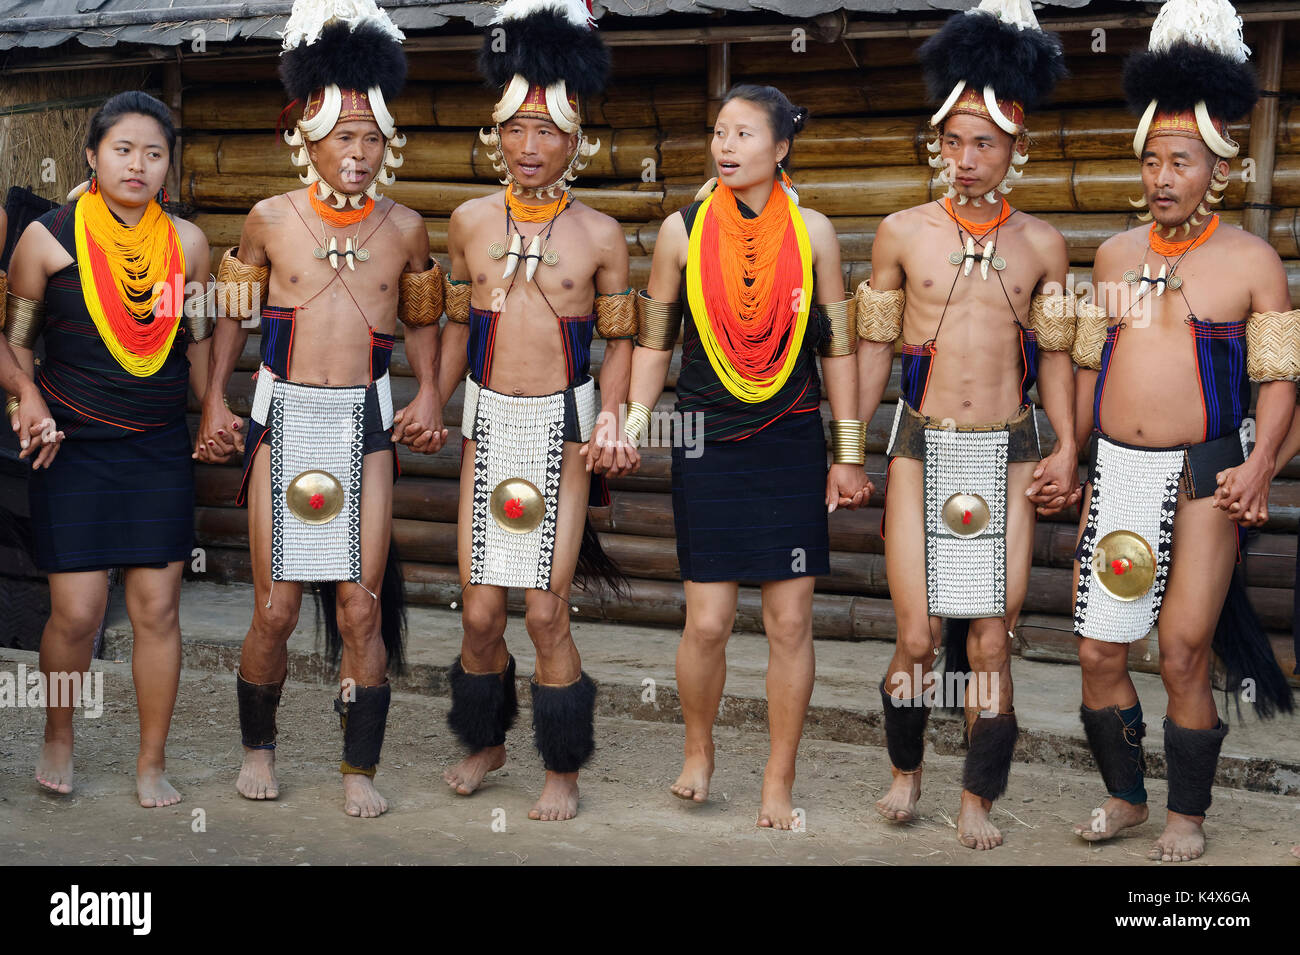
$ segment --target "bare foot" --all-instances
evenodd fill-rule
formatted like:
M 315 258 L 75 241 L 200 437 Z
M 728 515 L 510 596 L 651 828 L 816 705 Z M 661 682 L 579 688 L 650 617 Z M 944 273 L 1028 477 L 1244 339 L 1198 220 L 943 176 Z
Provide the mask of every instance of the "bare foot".
M 444 772 L 443 779 L 454 791 L 461 795 L 470 795 L 480 786 L 485 775 L 504 766 L 506 759 L 505 745 L 484 748 L 467 756 L 454 766 Z
M 577 815 L 579 795 L 578 786 L 578 773 L 562 773 L 547 771 L 546 778 L 542 793 L 534 807 L 527 813 L 530 819 L 544 821 L 561 821 L 571 819 Z
M 73 750 L 71 740 L 48 740 L 44 743 L 35 772 L 36 781 L 49 791 L 61 794 L 70 794 L 73 789 Z
M 904 773 L 891 766 L 893 777 L 890 788 L 886 795 L 875 803 L 876 810 L 886 819 L 894 822 L 903 823 L 911 821 L 915 815 L 915 808 L 921 791 L 921 769 L 911 773 Z
M 377 817 L 387 811 L 388 805 L 386 801 L 377 791 L 370 777 L 356 773 L 343 774 L 343 785 L 345 797 L 345 812 L 351 816 L 365 818 Z
M 671 793 L 681 799 L 701 803 L 707 801 L 711 777 L 714 770 L 714 748 L 711 742 L 706 750 L 687 751 L 679 777 L 670 787 Z
M 757 823 L 757 827 L 778 829 L 787 831 L 795 828 L 795 816 L 792 798 L 793 776 L 787 778 L 782 774 L 765 769 L 761 800 L 760 811 Z
M 1101 807 L 1093 810 L 1089 820 L 1075 824 L 1073 828 L 1074 833 L 1087 841 L 1098 842 L 1113 838 L 1125 829 L 1139 825 L 1147 821 L 1149 814 L 1147 804 L 1136 805 L 1111 796 Z
M 274 750 L 262 749 L 251 749 L 245 746 L 245 755 L 236 786 L 239 793 L 247 799 L 260 800 L 275 800 L 278 796 L 278 785 L 274 771 Z
M 1200 857 L 1205 852 L 1205 838 L 1202 826 L 1204 817 L 1188 816 L 1169 811 L 1165 830 L 1156 841 L 1148 854 L 1148 859 L 1169 862 L 1177 862 L 1190 861 Z
M 990 801 L 963 790 L 961 796 L 961 808 L 957 823 L 958 841 L 968 848 L 985 850 L 1000 846 L 1003 841 L 1002 833 L 990 821 L 989 814 L 993 805 Z
M 1296 845 L 1291 848 L 1291 854 L 1296 857 L 1300 859 L 1300 845 Z
M 137 771 L 137 792 L 140 804 L 143 808 L 159 808 L 179 803 L 182 797 L 163 775 L 165 768 L 161 765 L 142 765 L 138 762 Z

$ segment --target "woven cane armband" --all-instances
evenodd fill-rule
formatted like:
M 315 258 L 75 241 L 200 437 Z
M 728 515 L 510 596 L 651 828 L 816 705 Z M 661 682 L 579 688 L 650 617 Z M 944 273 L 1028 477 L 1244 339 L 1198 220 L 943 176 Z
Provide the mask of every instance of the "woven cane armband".
M 847 299 L 840 302 L 820 305 L 829 325 L 829 335 L 819 348 L 819 354 L 823 357 L 839 357 L 852 355 L 856 349 L 858 336 L 856 313 L 856 299 Z
M 597 318 L 597 332 L 603 339 L 631 339 L 637 336 L 636 293 L 630 288 L 624 292 L 612 294 L 601 294 L 596 296 L 595 303 Z
M 1075 297 L 1067 292 L 1054 295 L 1042 294 L 1032 297 L 1030 308 L 1030 326 L 1035 332 L 1038 347 L 1044 351 L 1067 352 L 1071 350 L 1075 336 Z
M 270 266 L 246 265 L 234 256 L 235 249 L 231 248 L 225 252 L 218 267 L 216 293 L 216 309 L 219 316 L 239 321 L 252 317 L 266 301 L 269 287 Z
M 901 333 L 905 296 L 904 290 L 876 291 L 865 281 L 858 286 L 855 298 L 858 338 L 881 343 L 892 343 L 898 339 Z
M 1284 312 L 1253 312 L 1247 321 L 1246 327 L 1248 376 L 1253 382 L 1265 382 L 1282 380 L 1293 381 L 1300 380 L 1300 309 Z
M 1071 354 L 1073 362 L 1081 368 L 1099 371 L 1101 366 L 1101 357 L 1109 319 L 1106 307 L 1097 304 L 1079 302 L 1076 306 L 1076 325 Z
M 5 318 L 3 324 L 3 331 L 6 339 L 11 346 L 32 349 L 41 334 L 45 321 L 46 308 L 44 302 L 24 298 L 7 291 L 5 297 Z
M 443 278 L 444 306 L 449 322 L 460 324 L 469 324 L 470 301 L 472 292 L 472 284 L 470 280 L 453 280 L 447 276 Z
M 2 270 L 0 270 L 0 302 L 4 301 L 5 296 L 7 292 L 7 274 Z M 3 316 L 0 314 L 0 328 L 3 328 Z
M 635 302 L 638 322 L 637 345 L 661 351 L 671 351 L 675 345 L 682 322 L 682 308 L 679 300 L 669 303 L 653 300 L 644 290 L 638 293 Z
M 402 274 L 399 281 L 398 318 L 407 327 L 418 328 L 437 324 L 444 310 L 444 275 L 439 265 L 435 261 L 430 269 L 420 272 L 407 272 Z

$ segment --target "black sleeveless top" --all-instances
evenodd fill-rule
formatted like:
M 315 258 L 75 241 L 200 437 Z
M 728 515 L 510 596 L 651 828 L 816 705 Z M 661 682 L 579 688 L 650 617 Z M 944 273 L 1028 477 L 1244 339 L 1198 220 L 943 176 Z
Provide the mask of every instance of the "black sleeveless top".
M 694 316 L 691 311 L 683 272 L 681 300 L 684 322 L 681 370 L 678 377 L 676 410 L 684 414 L 698 412 L 703 414 L 705 441 L 744 440 L 789 414 L 817 412 L 820 407 L 821 391 L 816 359 L 817 347 L 825 332 L 825 319 L 820 308 L 815 304 L 811 310 L 803 341 L 789 378 L 773 396 L 756 403 L 742 401 L 728 391 L 713 368 L 701 344 Z M 696 201 L 681 211 L 689 236 L 702 202 Z M 756 218 L 757 214 L 738 201 L 739 212 L 746 218 Z
M 182 320 L 168 356 L 157 372 L 143 379 L 130 374 L 113 358 L 86 308 L 76 258 L 74 201 L 37 219 L 59 242 L 75 261 L 48 279 L 45 296 L 46 322 L 42 335 L 46 354 L 36 382 L 54 418 L 69 439 L 100 440 L 117 438 L 168 427 L 185 419 L 190 365 L 185 352 L 192 341 Z

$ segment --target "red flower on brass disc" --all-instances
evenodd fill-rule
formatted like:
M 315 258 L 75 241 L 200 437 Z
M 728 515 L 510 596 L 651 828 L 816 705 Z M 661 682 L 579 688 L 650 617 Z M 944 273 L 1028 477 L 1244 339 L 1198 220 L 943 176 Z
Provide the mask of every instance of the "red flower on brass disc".
M 970 510 L 966 510 L 963 512 L 962 521 L 963 525 L 969 525 L 971 522 L 972 515 Z
M 325 503 L 323 494 L 319 493 L 315 493 L 310 497 L 309 502 L 310 507 L 315 510 L 319 510 L 323 508 Z
M 1113 574 L 1122 575 L 1128 568 L 1128 561 L 1122 558 L 1118 558 L 1111 561 Z
M 523 503 L 517 498 L 506 501 L 504 505 L 504 511 L 507 517 L 511 519 L 519 519 L 523 514 L 525 509 Z

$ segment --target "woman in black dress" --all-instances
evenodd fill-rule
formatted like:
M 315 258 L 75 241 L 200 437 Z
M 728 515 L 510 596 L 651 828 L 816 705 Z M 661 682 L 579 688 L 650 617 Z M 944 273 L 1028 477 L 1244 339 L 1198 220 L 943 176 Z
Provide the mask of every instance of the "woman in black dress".
M 729 92 L 718 113 L 710 150 L 720 173 L 715 190 L 665 221 L 658 235 L 631 377 L 626 433 L 634 442 L 647 432 L 651 409 L 663 387 L 674 347 L 678 301 L 685 321 L 676 408 L 682 419 L 682 440 L 674 440 L 672 459 L 674 519 L 687 614 L 675 669 L 686 728 L 685 760 L 671 791 L 682 799 L 705 802 L 714 766 L 713 728 L 726 678 L 725 650 L 735 618 L 740 581 L 760 583 L 764 627 L 769 643 L 767 694 L 771 747 L 764 773 L 758 826 L 782 829 L 798 827 L 792 796 L 797 751 L 815 674 L 812 628 L 814 578 L 829 573 L 828 509 L 858 507 L 871 492 L 863 467 L 864 431 L 857 420 L 856 335 L 851 336 L 837 235 L 826 216 L 799 205 L 786 172 L 794 137 L 807 115 L 773 87 L 738 86 Z M 828 470 L 817 359 L 819 352 L 834 423 L 836 461 Z
M 134 631 L 133 669 L 141 733 L 136 786 L 142 807 L 174 805 L 181 797 L 164 777 L 165 745 L 178 686 L 180 665 L 179 597 L 182 569 L 193 548 L 193 451 L 186 420 L 187 385 L 201 397 L 206 385 L 209 317 L 199 285 L 184 309 L 186 285 L 209 280 L 209 246 L 198 227 L 163 213 L 159 203 L 176 137 L 167 107 L 142 92 L 126 92 L 111 98 L 92 119 L 85 149 L 92 176 L 89 191 L 26 228 L 10 262 L 5 335 L 14 352 L 0 357 L 0 372 L 10 396 L 10 419 L 32 434 L 30 451 L 38 451 L 28 490 L 36 564 L 49 578 L 51 613 L 41 640 L 40 667 L 48 688 L 44 745 L 35 777 L 50 792 L 72 792 L 73 696 L 54 692 L 89 671 L 94 639 L 107 605 L 109 568 L 125 567 L 125 603 Z M 36 372 L 31 348 L 40 337 L 46 356 Z M 10 363 L 14 355 L 24 374 L 16 374 Z

